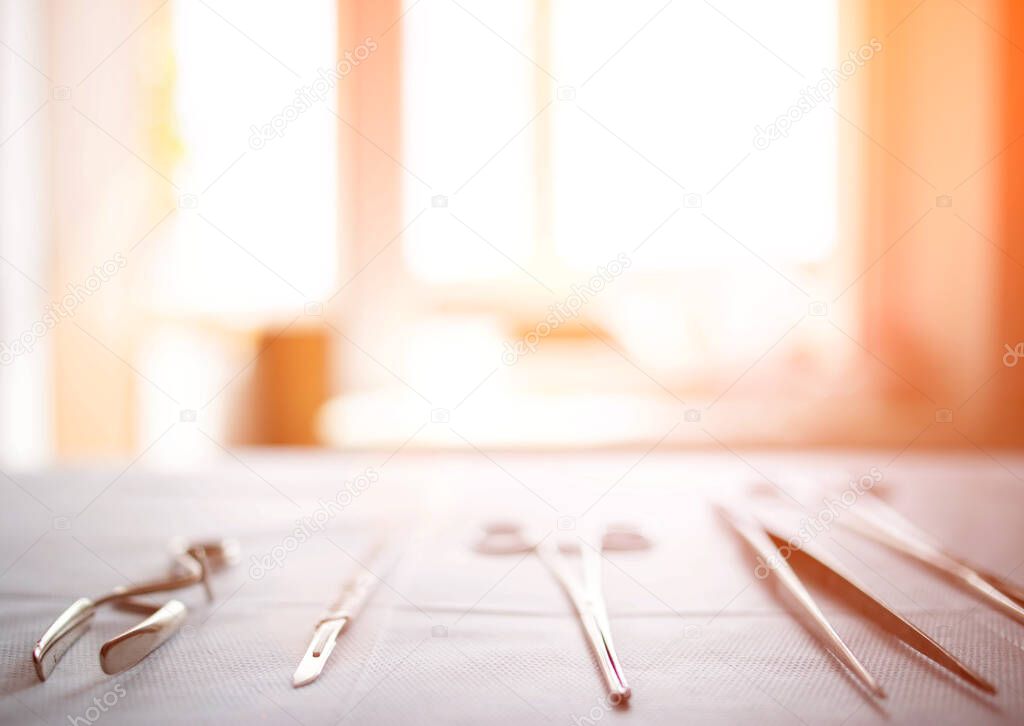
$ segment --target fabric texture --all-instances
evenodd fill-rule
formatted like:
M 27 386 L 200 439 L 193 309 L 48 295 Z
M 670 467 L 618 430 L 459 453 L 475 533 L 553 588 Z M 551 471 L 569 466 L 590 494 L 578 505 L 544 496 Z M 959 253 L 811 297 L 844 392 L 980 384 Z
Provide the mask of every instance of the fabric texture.
M 755 561 L 713 514 L 708 498 L 738 492 L 761 478 L 730 455 L 652 455 L 610 487 L 641 455 L 501 455 L 500 462 L 513 478 L 482 456 L 397 457 L 381 468 L 379 480 L 351 500 L 337 497 L 345 482 L 375 463 L 369 457 L 240 453 L 252 472 L 229 460 L 192 473 L 92 470 L 17 476 L 1 515 L 0 604 L 3 626 L 0 636 L 0 723 L 209 724 L 242 723 L 300 724 L 663 723 L 1020 723 L 1024 714 L 1024 628 L 924 568 L 845 531 L 835 522 L 815 538 L 867 586 L 1000 688 L 994 698 L 975 691 L 848 608 L 825 589 L 812 589 L 837 629 L 889 693 L 886 700 L 870 699 L 846 670 L 780 605 L 767 581 L 754 576 Z M 101 643 L 134 623 L 134 617 L 106 607 L 45 684 L 35 680 L 30 649 L 48 625 L 73 599 L 164 574 L 170 561 L 165 543 L 173 536 L 233 535 L 242 543 L 242 561 L 211 579 L 216 598 L 208 604 L 198 587 L 174 594 L 190 608 L 185 628 L 136 667 L 112 677 L 102 673 L 97 659 Z M 881 482 L 896 506 L 963 556 L 1021 583 L 1023 490 L 1012 472 L 1024 471 L 1021 457 L 1000 457 L 1005 469 L 985 457 L 905 457 Z M 628 706 L 609 705 L 597 668 L 565 595 L 537 559 L 527 554 L 483 555 L 473 549 L 483 521 L 521 520 L 539 535 L 571 535 L 597 520 L 638 522 L 654 543 L 650 551 L 607 553 L 603 579 L 616 643 L 634 694 Z M 844 484 L 890 456 L 750 454 L 746 461 L 804 504 L 811 517 L 824 509 L 823 486 Z M 319 681 L 295 690 L 289 681 L 319 617 L 346 578 L 364 565 L 384 578 L 365 611 L 344 632 Z M 371 544 L 385 527 L 399 528 L 401 551 L 395 567 L 366 559 Z

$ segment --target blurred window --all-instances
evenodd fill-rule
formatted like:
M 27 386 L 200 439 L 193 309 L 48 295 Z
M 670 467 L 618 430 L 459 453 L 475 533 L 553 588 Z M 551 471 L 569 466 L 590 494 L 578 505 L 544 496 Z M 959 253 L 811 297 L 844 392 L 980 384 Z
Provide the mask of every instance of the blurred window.
M 428 284 L 422 296 L 449 308 L 454 297 L 465 310 L 496 298 L 530 300 L 535 304 L 507 305 L 503 336 L 534 327 L 548 304 L 622 254 L 629 258 L 629 272 L 588 303 L 580 318 L 610 337 L 644 370 L 670 386 L 692 385 L 711 392 L 736 375 L 790 328 L 832 284 L 837 259 L 837 118 L 833 110 L 841 83 L 836 3 L 817 0 L 753 3 L 727 0 L 705 3 L 546 1 L 503 3 L 463 0 L 450 3 L 406 3 L 403 112 L 406 162 L 418 179 L 406 177 L 404 263 L 411 278 Z M 800 331 L 787 343 L 818 351 L 817 333 Z
M 174 314 L 263 317 L 301 312 L 305 301 L 323 299 L 335 286 L 338 253 L 336 236 L 337 182 L 337 82 L 336 12 L 333 0 L 309 0 L 288 5 L 288 22 L 282 22 L 281 6 L 240 0 L 218 0 L 210 3 L 178 2 L 174 3 L 175 101 L 183 158 L 174 179 L 181 189 L 174 241 L 157 294 L 158 306 Z M 191 284 L 181 285 L 180 269 L 187 269 Z

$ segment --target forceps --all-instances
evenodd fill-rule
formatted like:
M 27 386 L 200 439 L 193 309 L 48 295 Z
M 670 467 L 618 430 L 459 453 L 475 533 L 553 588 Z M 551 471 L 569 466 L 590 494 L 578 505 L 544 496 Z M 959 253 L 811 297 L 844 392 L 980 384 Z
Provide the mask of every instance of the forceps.
M 874 495 L 863 497 L 856 507 L 851 509 L 852 517 L 840 520 L 841 524 L 854 531 L 959 581 L 963 586 L 979 595 L 1019 623 L 1024 624 L 1024 590 L 990 573 L 981 571 L 945 551 L 939 543 L 900 515 L 881 499 Z
M 808 541 L 801 541 L 798 547 L 791 546 L 782 528 L 765 523 L 761 518 L 743 513 L 723 503 L 717 503 L 718 512 L 726 521 L 770 567 L 771 572 L 795 600 L 797 605 L 808 617 L 804 622 L 811 632 L 823 640 L 838 660 L 851 670 L 873 695 L 883 699 L 886 694 L 877 681 L 852 651 L 830 623 L 787 560 L 780 555 L 779 547 L 790 547 L 792 558 L 818 572 L 830 576 L 848 592 L 853 600 L 901 640 L 949 671 L 987 693 L 996 694 L 996 687 L 974 672 L 934 640 L 873 595 L 837 562 Z
M 474 548 L 479 552 L 493 555 L 535 552 L 566 593 L 578 615 L 585 634 L 597 660 L 608 689 L 615 703 L 629 699 L 631 692 L 615 649 L 601 583 L 601 553 L 605 550 L 625 551 L 646 549 L 651 546 L 650 540 L 641 533 L 628 527 L 609 526 L 600 539 L 596 549 L 581 539 L 577 546 L 582 560 L 582 581 L 575 578 L 561 548 L 557 542 L 529 542 L 516 523 L 501 522 L 486 526 L 483 537 Z
M 87 631 L 98 608 L 108 602 L 119 609 L 149 615 L 143 621 L 103 644 L 100 653 L 101 669 L 108 674 L 114 674 L 134 666 L 173 635 L 184 621 L 187 611 L 183 603 L 174 599 L 159 607 L 135 598 L 140 595 L 174 590 L 201 583 L 209 600 L 213 598 L 207 575 L 237 560 L 238 546 L 232 539 L 212 542 L 183 543 L 179 541 L 171 544 L 175 556 L 171 574 L 167 577 L 128 587 L 120 586 L 95 599 L 79 598 L 59 616 L 37 642 L 33 650 L 33 662 L 38 678 L 45 682 L 65 653 Z

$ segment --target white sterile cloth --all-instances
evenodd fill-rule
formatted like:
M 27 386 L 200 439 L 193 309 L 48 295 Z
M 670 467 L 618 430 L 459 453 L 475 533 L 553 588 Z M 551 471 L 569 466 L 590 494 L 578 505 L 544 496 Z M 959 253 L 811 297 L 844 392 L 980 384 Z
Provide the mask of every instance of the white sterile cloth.
M 893 453 L 821 454 L 744 452 L 743 461 L 729 454 L 503 454 L 360 456 L 244 451 L 196 471 L 160 472 L 136 466 L 12 475 L 0 483 L 5 504 L 0 512 L 0 724 L 87 724 L 406 724 L 951 723 L 1020 723 L 1024 717 L 1024 628 L 916 564 L 841 530 L 842 508 L 822 501 L 825 487 L 841 492 L 848 480 L 877 469 L 892 503 L 960 555 L 1020 583 L 1024 574 L 1024 456 L 901 456 L 890 465 Z M 968 687 L 825 592 L 813 589 L 836 628 L 890 695 L 882 701 L 866 696 L 848 672 L 780 605 L 767 581 L 754 577 L 755 562 L 709 508 L 709 498 L 738 493 L 766 478 L 797 498 L 826 528 L 814 538 L 871 589 L 1000 688 L 993 698 Z M 133 624 L 135 617 L 106 607 L 45 683 L 36 680 L 30 650 L 47 626 L 73 599 L 165 574 L 170 561 L 166 543 L 174 537 L 233 536 L 242 543 L 242 562 L 212 577 L 215 601 L 207 603 L 199 587 L 175 593 L 190 609 L 184 629 L 136 667 L 113 677 L 101 673 L 97 657 L 102 642 Z M 609 705 L 597 667 L 566 597 L 533 555 L 485 555 L 472 550 L 483 523 L 497 520 L 523 521 L 535 535 L 573 533 L 599 521 L 637 524 L 654 541 L 651 550 L 605 554 L 604 583 L 615 641 L 634 695 L 627 707 Z M 344 632 L 319 681 L 295 691 L 290 680 L 319 616 L 344 582 L 363 565 L 384 578 L 366 609 Z M 403 531 L 401 556 L 393 569 L 367 559 L 371 544 L 385 526 Z M 374 467 L 378 479 L 350 497 L 345 482 Z

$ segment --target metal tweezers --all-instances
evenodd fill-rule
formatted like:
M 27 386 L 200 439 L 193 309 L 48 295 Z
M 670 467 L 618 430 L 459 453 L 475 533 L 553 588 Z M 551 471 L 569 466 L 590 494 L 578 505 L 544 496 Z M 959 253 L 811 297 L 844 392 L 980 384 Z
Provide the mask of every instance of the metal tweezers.
M 1003 578 L 977 568 L 950 554 L 930 536 L 901 516 L 880 498 L 872 494 L 862 498 L 849 512 L 850 516 L 838 520 L 847 528 L 884 545 L 903 555 L 922 563 L 957 581 L 960 585 L 973 592 L 1018 622 L 1024 625 L 1024 590 Z
M 821 639 L 832 654 L 855 675 L 873 696 L 884 698 L 886 694 L 877 681 L 848 646 L 823 613 L 789 562 L 781 557 L 779 548 L 789 543 L 784 529 L 765 522 L 762 517 L 748 514 L 720 502 L 717 507 L 721 515 L 742 539 L 767 563 L 772 563 L 771 573 L 792 597 L 799 612 L 807 616 L 801 620 L 812 634 Z M 791 558 L 798 568 L 807 568 L 835 578 L 851 592 L 862 609 L 869 610 L 876 620 L 898 638 L 952 673 L 985 692 L 992 694 L 996 692 L 995 686 L 972 670 L 934 640 L 871 593 L 840 565 L 811 542 L 801 542 L 799 549 L 792 549 Z

